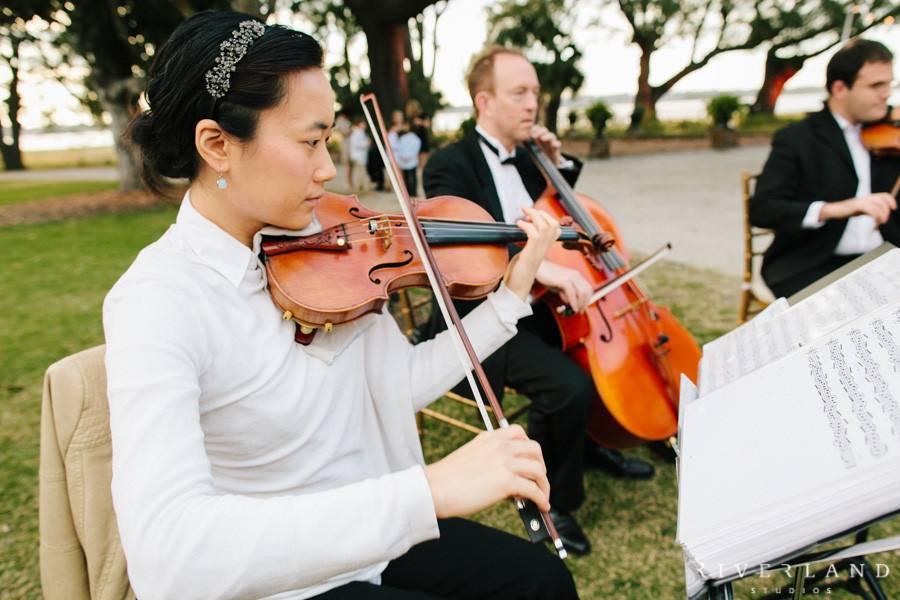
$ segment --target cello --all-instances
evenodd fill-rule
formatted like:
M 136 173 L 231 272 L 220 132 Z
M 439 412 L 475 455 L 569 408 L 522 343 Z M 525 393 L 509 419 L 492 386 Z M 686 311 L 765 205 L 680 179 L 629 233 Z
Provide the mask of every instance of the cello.
M 701 349 L 693 338 L 667 307 L 656 306 L 631 276 L 628 253 L 614 219 L 599 203 L 574 191 L 555 166 L 532 139 L 524 146 L 547 180 L 547 187 L 534 206 L 559 219 L 568 217 L 594 241 L 596 250 L 588 255 L 551 249 L 546 260 L 578 271 L 598 291 L 592 299 L 600 297 L 578 315 L 566 310 L 558 296 L 545 289 L 535 288 L 534 297 L 547 303 L 558 326 L 563 350 L 594 379 L 597 394 L 587 432 L 594 442 L 606 447 L 629 448 L 649 441 L 664 440 L 676 434 L 681 373 L 696 381 Z

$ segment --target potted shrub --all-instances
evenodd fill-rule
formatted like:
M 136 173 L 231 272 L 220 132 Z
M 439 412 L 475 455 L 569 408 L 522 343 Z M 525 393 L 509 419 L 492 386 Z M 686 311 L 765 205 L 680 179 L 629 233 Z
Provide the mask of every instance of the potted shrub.
M 710 132 L 712 147 L 719 149 L 734 147 L 738 145 L 738 132 L 730 127 L 730 123 L 733 117 L 740 109 L 740 100 L 735 96 L 722 94 L 714 97 L 707 104 L 707 111 L 713 121 L 713 126 Z
M 577 110 L 570 110 L 567 116 L 568 124 L 568 129 L 567 133 L 570 135 L 575 131 L 577 122 L 579 117 Z
M 594 130 L 594 136 L 590 143 L 589 157 L 596 158 L 606 158 L 610 156 L 609 145 L 609 141 L 605 135 L 605 129 L 609 120 L 613 114 L 607 105 L 603 101 L 598 101 L 592 105 L 586 110 L 586 114 Z

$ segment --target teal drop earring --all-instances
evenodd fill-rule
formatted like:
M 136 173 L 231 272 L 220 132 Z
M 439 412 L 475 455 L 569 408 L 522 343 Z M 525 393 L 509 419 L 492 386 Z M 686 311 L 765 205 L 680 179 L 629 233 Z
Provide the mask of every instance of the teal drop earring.
M 222 190 L 226 189 L 228 184 L 224 177 L 220 172 L 219 175 L 216 181 L 216 186 L 217 184 L 218 189 Z

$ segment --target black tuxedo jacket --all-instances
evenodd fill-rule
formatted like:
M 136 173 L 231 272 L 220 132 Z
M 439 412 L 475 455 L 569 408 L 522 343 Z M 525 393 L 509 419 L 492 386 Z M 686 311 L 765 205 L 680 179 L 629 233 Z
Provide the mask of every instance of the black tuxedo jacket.
M 827 108 L 778 131 L 773 139 L 771 152 L 759 177 L 754 195 L 750 202 L 749 215 L 752 225 L 774 229 L 777 235 L 763 257 L 762 276 L 769 285 L 783 282 L 804 272 L 817 268 L 832 256 L 846 227 L 847 220 L 829 220 L 819 229 L 803 229 L 802 221 L 811 203 L 818 200 L 830 202 L 856 197 L 858 182 L 849 149 L 840 128 Z M 871 192 L 889 192 L 900 173 L 900 158 L 873 155 L 871 161 Z M 888 222 L 879 228 L 884 239 L 896 245 L 900 244 L 900 211 L 894 211 Z
M 437 151 L 430 156 L 423 171 L 423 180 L 426 197 L 432 197 L 442 195 L 455 195 L 471 200 L 486 209 L 496 221 L 503 221 L 503 215 L 498 193 L 478 139 L 474 133 L 470 133 L 460 140 Z M 514 164 L 520 175 L 527 191 L 533 199 L 537 199 L 546 188 L 546 181 L 523 147 L 518 147 Z M 576 167 L 561 172 L 570 184 L 574 185 L 582 166 L 581 161 L 567 155 Z
M 453 195 L 471 200 L 486 209 L 496 221 L 503 221 L 502 209 L 492 175 L 480 145 L 477 135 L 470 133 L 460 140 L 434 152 L 429 158 L 423 170 L 423 181 L 426 197 Z M 546 181 L 523 147 L 518 147 L 515 158 L 515 166 L 522 178 L 524 186 L 533 199 L 537 199 L 546 188 Z M 504 379 L 501 368 L 505 361 L 505 347 L 501 347 L 492 357 L 492 361 L 485 366 L 486 372 L 496 392 L 502 394 Z M 419 339 L 429 339 L 446 327 L 436 307 L 432 305 L 432 318 L 418 333 Z M 571 156 L 565 156 L 574 162 L 574 168 L 560 171 L 572 186 L 577 179 L 582 166 L 581 161 Z M 460 315 L 465 315 L 482 301 L 458 301 L 454 302 Z M 511 255 L 519 250 L 519 246 L 510 246 Z
M 476 133 L 470 133 L 460 140 L 432 153 L 423 169 L 423 183 L 426 197 L 449 195 L 457 196 L 473 201 L 488 211 L 496 221 L 503 222 L 504 218 L 497 190 Z M 514 164 L 522 179 L 524 186 L 534 201 L 547 189 L 545 179 L 524 148 L 518 146 Z M 583 165 L 579 159 L 566 155 L 575 164 L 572 169 L 560 170 L 564 177 L 573 187 Z M 461 316 L 471 311 L 480 301 L 456 303 Z M 510 255 L 520 251 L 520 246 L 510 245 Z

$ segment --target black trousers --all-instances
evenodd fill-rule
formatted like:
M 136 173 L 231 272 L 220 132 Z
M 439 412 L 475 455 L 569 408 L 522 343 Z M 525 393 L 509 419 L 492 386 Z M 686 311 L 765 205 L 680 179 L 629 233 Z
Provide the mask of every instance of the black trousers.
M 410 196 L 414 197 L 418 195 L 417 167 L 412 169 L 406 169 L 402 170 L 404 183 Z
M 394 600 L 421 600 L 441 598 L 465 599 L 532 600 L 546 599 L 563 600 L 578 598 L 574 582 L 564 562 L 542 545 L 533 545 L 524 539 L 463 519 L 439 520 L 441 538 L 416 545 L 404 555 L 390 562 L 383 573 L 381 586 L 365 582 L 350 583 L 314 597 L 323 600 Z
M 505 384 L 532 400 L 532 406 L 528 413 L 528 435 L 541 446 L 551 488 L 550 503 L 554 508 L 565 511 L 573 511 L 581 505 L 585 496 L 583 481 L 585 432 L 596 391 L 592 378 L 561 350 L 558 329 L 549 311 L 543 303 L 536 303 L 533 315 L 519 321 L 517 334 L 500 350 L 482 362 L 492 386 L 499 397 Z M 472 396 L 467 384 L 464 380 L 453 389 L 465 396 Z
M 532 406 L 528 413 L 528 435 L 541 445 L 551 487 L 550 505 L 563 511 L 573 511 L 581 505 L 585 496 L 583 478 L 586 431 L 592 404 L 596 396 L 596 389 L 592 377 L 561 350 L 558 329 L 545 304 L 535 304 L 535 314 L 519 322 L 519 332 L 508 342 L 505 367 L 506 383 L 531 400 Z
M 800 291 L 809 285 L 822 278 L 860 256 L 858 253 L 853 255 L 837 255 L 831 256 L 828 260 L 812 269 L 802 272 L 785 281 L 772 284 L 767 284 L 776 297 L 788 297 Z

